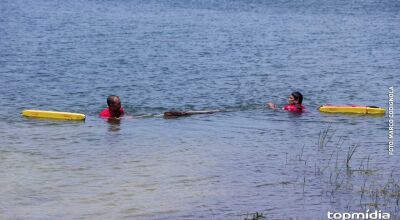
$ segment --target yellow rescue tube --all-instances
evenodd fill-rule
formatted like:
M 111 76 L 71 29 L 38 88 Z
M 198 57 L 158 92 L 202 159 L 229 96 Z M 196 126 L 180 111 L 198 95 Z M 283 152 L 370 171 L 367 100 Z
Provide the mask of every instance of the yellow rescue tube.
M 85 120 L 86 115 L 78 113 L 62 112 L 53 111 L 33 110 L 24 110 L 23 112 L 22 110 L 22 115 L 27 117 L 42 118 L 50 119 L 69 120 Z
M 319 111 L 321 112 L 332 113 L 347 113 L 366 114 L 385 114 L 385 109 L 383 108 L 378 107 L 374 106 L 350 106 L 352 105 L 344 106 L 324 105 L 323 105 L 319 107 Z

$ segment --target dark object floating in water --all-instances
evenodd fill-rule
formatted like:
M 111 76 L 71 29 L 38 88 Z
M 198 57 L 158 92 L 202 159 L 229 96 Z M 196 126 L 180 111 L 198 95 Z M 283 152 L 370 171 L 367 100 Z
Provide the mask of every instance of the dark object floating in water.
M 168 118 L 172 117 L 176 117 L 187 116 L 198 114 L 210 114 L 218 112 L 221 112 L 221 110 L 203 110 L 201 111 L 174 111 L 164 112 L 164 117 Z

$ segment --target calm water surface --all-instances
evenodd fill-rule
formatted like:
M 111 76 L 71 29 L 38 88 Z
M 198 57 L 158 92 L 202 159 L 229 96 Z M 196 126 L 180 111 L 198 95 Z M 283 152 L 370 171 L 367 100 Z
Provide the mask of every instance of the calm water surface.
M 387 108 L 389 86 L 399 86 L 400 52 L 400 3 L 396 1 L 239 1 L 105 1 L 14 1 L 0 0 L 0 175 L 0 219 L 244 219 L 248 213 L 262 212 L 270 219 L 325 219 L 327 211 L 344 211 L 387 210 L 398 220 L 399 208 L 393 197 L 374 199 L 371 192 L 394 179 L 399 180 L 397 147 L 394 156 L 387 156 L 388 116 L 376 117 L 320 114 L 316 109 L 321 103 L 375 105 Z M 86 122 L 68 122 L 26 119 L 20 116 L 20 111 L 27 108 L 79 112 L 87 114 Z M 127 112 L 135 117 L 116 124 L 99 119 L 97 115 L 105 106 L 105 99 L 110 93 L 119 95 Z M 288 95 L 297 89 L 303 93 L 307 113 L 296 115 L 265 109 L 264 104 L 269 101 L 284 105 Z M 166 120 L 156 115 L 172 109 L 182 110 L 223 109 L 227 112 Z M 355 169 L 368 167 L 374 171 L 365 175 L 359 172 L 344 176 L 344 162 L 349 146 L 359 145 L 350 165 Z M 328 128 L 327 145 L 318 144 L 322 132 Z M 366 186 L 365 195 L 361 195 L 362 186 Z M 399 108 L 396 102 L 396 118 Z M 149 114 L 153 117 L 137 117 Z M 400 126 L 396 119 L 396 129 Z

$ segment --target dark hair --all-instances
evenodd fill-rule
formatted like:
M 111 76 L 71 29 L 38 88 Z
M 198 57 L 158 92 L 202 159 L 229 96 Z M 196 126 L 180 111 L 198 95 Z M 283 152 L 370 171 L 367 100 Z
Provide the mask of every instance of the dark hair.
M 118 98 L 119 100 L 119 97 L 115 95 L 110 95 L 109 97 L 108 95 L 107 102 L 108 106 L 109 106 L 115 103 L 115 98 Z
M 299 92 L 294 92 L 291 94 L 294 98 L 294 99 L 298 101 L 298 104 L 302 104 L 303 99 L 303 95 Z

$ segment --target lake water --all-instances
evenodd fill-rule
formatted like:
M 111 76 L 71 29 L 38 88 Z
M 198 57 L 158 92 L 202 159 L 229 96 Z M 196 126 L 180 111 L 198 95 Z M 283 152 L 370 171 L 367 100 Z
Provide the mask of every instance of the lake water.
M 395 0 L 319 1 L 243 1 L 191 0 L 150 1 L 100 0 L 96 1 L 0 0 L 0 190 L 0 219 L 244 219 L 248 213 L 262 212 L 268 219 L 326 219 L 327 212 L 364 212 L 375 209 L 390 212 L 394 219 L 400 219 L 398 200 L 400 193 L 397 183 L 400 178 L 398 143 L 392 156 L 388 156 L 388 115 L 380 117 L 320 114 L 316 108 L 323 103 L 373 105 L 387 108 L 389 87 L 395 86 L 395 119 L 399 114 L 398 95 L 400 60 L 400 2 Z M 80 112 L 88 115 L 85 123 L 27 119 L 19 115 L 23 109 L 36 109 Z M 126 111 L 134 119 L 124 119 L 119 123 L 110 123 L 96 116 L 106 105 L 106 97 L 111 94 L 119 95 Z M 307 112 L 300 116 L 267 109 L 263 106 L 270 100 L 282 106 L 291 92 L 302 91 Z M 169 110 L 198 110 L 221 109 L 227 112 L 165 120 L 157 115 Z M 352 172 L 348 174 L 345 162 L 349 147 L 359 145 L 350 163 Z M 400 124 L 395 120 L 396 136 Z

